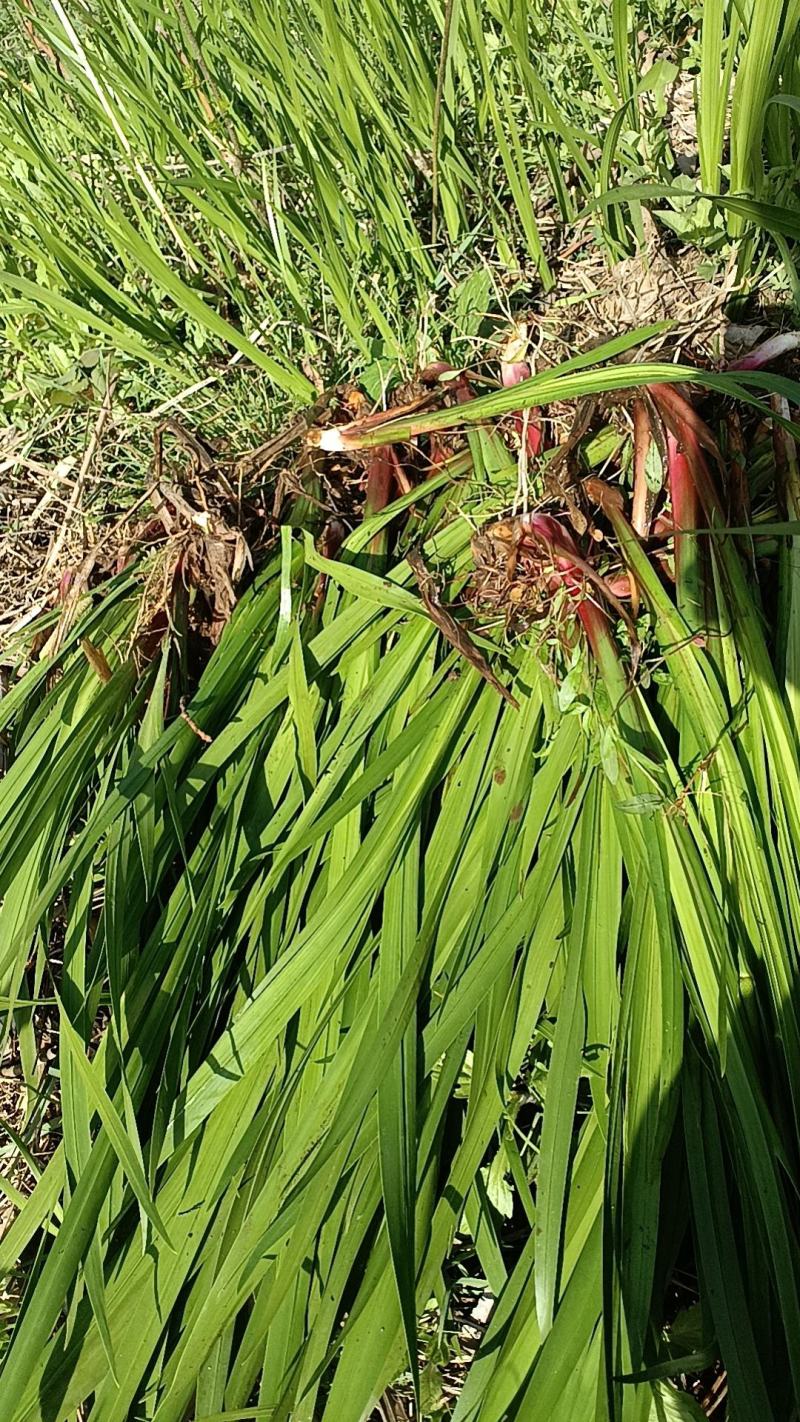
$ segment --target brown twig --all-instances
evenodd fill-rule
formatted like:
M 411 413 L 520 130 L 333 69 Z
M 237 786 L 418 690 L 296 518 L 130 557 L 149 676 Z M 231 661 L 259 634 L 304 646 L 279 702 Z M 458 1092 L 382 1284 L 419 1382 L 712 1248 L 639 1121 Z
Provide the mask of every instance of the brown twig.
M 464 628 L 455 619 L 441 601 L 438 584 L 418 550 L 413 550 L 406 556 L 418 585 L 422 601 L 431 619 L 445 638 L 498 693 L 508 703 L 519 711 L 519 703 L 492 671 L 486 659 Z
M 57 654 L 72 623 L 81 597 L 87 588 L 89 579 L 102 549 L 114 536 L 117 531 L 152 495 L 152 487 L 139 497 L 105 532 L 85 557 L 80 567 L 75 573 L 64 602 L 59 620 L 51 635 L 39 653 L 40 659 Z
M 210 744 L 214 738 L 199 727 L 186 710 L 183 697 L 181 697 L 179 705 L 179 712 L 181 719 L 183 719 L 192 731 L 203 743 Z
M 98 450 L 104 429 L 110 417 L 116 381 L 115 376 L 108 381 L 102 404 L 86 449 L 65 510 L 63 522 L 46 558 L 42 571 L 42 578 L 46 576 L 56 565 L 67 534 L 70 522 L 80 502 L 86 481 Z
M 250 451 L 239 459 L 236 466 L 236 473 L 239 478 L 246 476 L 253 479 L 258 479 L 271 467 L 282 452 L 310 431 L 312 427 L 328 406 L 334 392 L 332 388 L 323 392 L 318 399 L 296 416 L 286 428 L 260 446 Z

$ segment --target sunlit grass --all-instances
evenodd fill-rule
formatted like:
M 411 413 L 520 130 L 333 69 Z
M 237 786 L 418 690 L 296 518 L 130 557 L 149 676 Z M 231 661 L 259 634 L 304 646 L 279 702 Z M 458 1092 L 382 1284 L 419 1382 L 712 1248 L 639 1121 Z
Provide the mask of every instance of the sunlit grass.
M 58 1013 L 58 1147 L 27 1198 L 8 1185 L 16 1218 L 0 1244 L 0 1270 L 15 1283 L 4 1317 L 0 1422 L 266 1417 L 302 1422 L 361 1422 L 401 1374 L 420 1391 L 419 1319 L 465 1279 L 493 1304 L 483 1339 L 452 1409 L 453 1422 L 698 1419 L 700 1407 L 675 1381 L 724 1368 L 735 1421 L 794 1418 L 800 1399 L 800 1234 L 797 1229 L 800 905 L 800 765 L 793 543 L 779 548 L 780 598 L 770 586 L 775 564 L 705 526 L 675 566 L 633 535 L 618 498 L 595 486 L 604 540 L 585 550 L 633 582 L 642 613 L 617 619 L 570 567 L 570 530 L 545 547 L 547 607 L 522 636 L 504 638 L 490 617 L 473 630 L 514 706 L 442 634 L 404 556 L 418 544 L 444 603 L 461 617 L 474 528 L 513 504 L 520 470 L 496 419 L 647 383 L 695 483 L 685 504 L 706 526 L 720 523 L 708 445 L 670 389 L 676 377 L 745 408 L 777 391 L 797 411 L 798 386 L 759 371 L 724 374 L 628 361 L 654 330 L 629 332 L 520 384 L 373 430 L 328 428 L 319 442 L 334 452 L 455 432 L 460 451 L 398 503 L 351 529 L 337 558 L 326 560 L 305 530 L 282 529 L 212 653 L 190 655 L 180 608 L 148 628 L 149 555 L 83 598 L 58 654 L 29 662 L 30 636 L 6 650 L 12 681 L 0 709 L 11 765 L 0 785 L 0 1004 L 34 1081 L 36 1000 Z M 720 199 L 699 242 L 727 256 L 739 230 L 777 232 L 788 265 L 798 228 L 786 190 L 797 130 L 797 55 L 793 7 L 707 2 L 696 24 L 671 5 L 454 6 L 448 45 L 442 6 L 208 0 L 204 6 L 34 0 L 23 8 L 0 99 L 0 234 L 9 346 L 42 383 L 18 399 L 46 403 L 49 365 L 80 387 L 87 347 L 119 369 L 132 404 L 157 408 L 200 379 L 221 392 L 208 426 L 236 452 L 237 427 L 265 434 L 324 379 L 358 375 L 374 400 L 433 355 L 470 357 L 486 309 L 536 299 L 558 279 L 558 247 L 582 213 L 611 259 L 637 247 L 643 200 L 671 201 L 666 85 L 685 50 L 697 80 L 698 188 Z M 435 227 L 432 149 L 440 74 Z M 685 1279 L 691 1310 L 677 1311 L 674 1281 Z

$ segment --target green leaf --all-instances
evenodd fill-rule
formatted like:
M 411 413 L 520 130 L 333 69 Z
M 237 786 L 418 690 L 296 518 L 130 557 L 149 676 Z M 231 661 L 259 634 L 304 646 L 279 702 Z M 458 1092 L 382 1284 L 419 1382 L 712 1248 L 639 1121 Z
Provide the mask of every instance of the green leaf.
M 665 1382 L 653 1383 L 653 1397 L 648 1422 L 701 1422 L 705 1414 L 696 1401 L 691 1395 L 676 1388 Z
M 537 1169 L 537 1213 L 536 1308 L 543 1340 L 551 1329 L 556 1311 L 561 1261 L 563 1223 L 566 1209 L 568 1165 L 585 1033 L 585 1011 L 582 996 L 581 973 L 598 869 L 598 826 L 599 794 L 595 783 L 587 793 L 587 800 L 578 830 L 576 873 L 579 886 L 567 948 L 566 973 L 554 1034 Z
M 76 1073 L 86 1095 L 89 1108 L 98 1114 L 142 1211 L 164 1241 L 171 1248 L 169 1236 L 148 1188 L 136 1143 L 132 1142 L 114 1105 L 97 1080 L 96 1075 L 84 1053 L 82 1042 L 69 1020 L 59 999 L 61 1037 L 75 1067 Z
M 654 494 L 660 493 L 664 482 L 664 471 L 661 456 L 657 442 L 653 438 L 648 445 L 645 461 L 645 478 L 648 490 Z
M 298 624 L 295 623 L 290 647 L 289 662 L 288 692 L 294 720 L 300 770 L 308 787 L 316 786 L 318 775 L 314 704 L 306 676 L 303 649 Z
M 487 1197 L 503 1219 L 510 1219 L 513 1212 L 514 1198 L 513 1192 L 506 1178 L 507 1172 L 509 1167 L 504 1149 L 501 1147 L 495 1155 L 489 1168 L 484 1173 Z

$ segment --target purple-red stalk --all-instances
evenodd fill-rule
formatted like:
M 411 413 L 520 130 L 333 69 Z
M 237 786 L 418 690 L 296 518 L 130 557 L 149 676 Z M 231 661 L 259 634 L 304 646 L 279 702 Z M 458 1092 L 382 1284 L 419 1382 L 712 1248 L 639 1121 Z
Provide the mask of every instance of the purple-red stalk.
M 527 423 L 523 412 L 516 412 L 512 417 L 515 430 L 521 440 L 525 434 L 527 453 L 534 458 L 540 453 L 544 442 L 538 408 L 532 407 L 527 413 Z M 501 374 L 502 384 L 506 389 L 531 378 L 531 367 L 527 361 L 501 361 Z
M 668 473 L 675 539 L 675 565 L 676 581 L 679 587 L 684 583 L 688 568 L 693 562 L 693 540 L 687 540 L 681 536 L 682 531 L 696 529 L 698 524 L 699 500 L 689 460 L 681 449 L 673 432 L 667 431 Z
M 730 363 L 728 370 L 757 370 L 768 364 L 773 360 L 800 347 L 800 332 L 783 332 L 756 346 L 746 355 Z
M 407 482 L 407 478 L 401 468 L 395 446 L 378 446 L 372 453 L 367 466 L 366 493 L 364 513 L 366 517 L 381 512 L 396 495 L 396 489 L 402 491 Z
M 553 573 L 549 581 L 552 590 L 564 587 L 585 632 L 593 655 L 604 678 L 609 684 L 617 698 L 623 694 L 626 688 L 625 678 L 608 616 L 586 589 L 590 572 L 568 530 L 552 514 L 532 513 L 522 517 L 526 535 L 532 536 L 548 553 L 552 561 Z M 595 574 L 590 580 L 602 587 L 604 582 Z M 611 590 L 607 589 L 613 602 L 617 601 Z
M 681 536 L 691 534 L 701 525 L 701 509 L 707 522 L 720 526 L 724 523 L 723 510 L 715 488 L 706 457 L 706 451 L 721 465 L 720 451 L 710 431 L 687 400 L 673 385 L 649 386 L 651 395 L 667 427 L 668 472 L 675 536 L 675 575 L 678 606 L 693 628 L 705 621 L 705 605 L 701 550 L 695 536 Z

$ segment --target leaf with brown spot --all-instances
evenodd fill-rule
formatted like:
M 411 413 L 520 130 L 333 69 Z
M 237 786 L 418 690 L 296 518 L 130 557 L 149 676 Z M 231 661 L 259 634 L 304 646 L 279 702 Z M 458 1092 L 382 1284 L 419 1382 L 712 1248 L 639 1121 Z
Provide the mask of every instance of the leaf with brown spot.
M 105 684 L 111 681 L 113 673 L 105 656 L 101 649 L 92 643 L 88 638 L 84 637 L 81 641 L 81 647 L 89 663 L 101 682 Z

